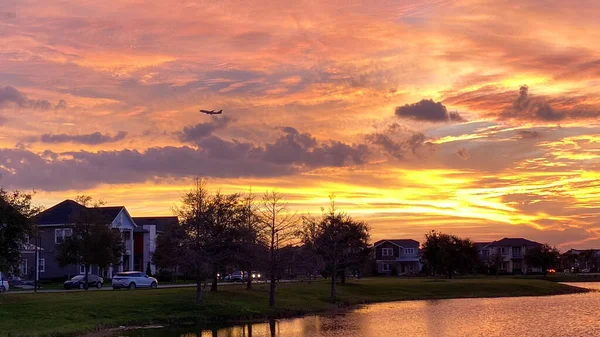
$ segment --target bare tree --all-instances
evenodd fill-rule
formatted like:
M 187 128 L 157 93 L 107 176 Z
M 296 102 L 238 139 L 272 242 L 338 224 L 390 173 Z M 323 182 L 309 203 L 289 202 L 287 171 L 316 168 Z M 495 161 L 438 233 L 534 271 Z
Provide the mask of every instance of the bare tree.
M 259 257 L 259 253 L 261 249 L 259 238 L 261 227 L 261 223 L 257 213 L 257 207 L 254 195 L 251 190 L 243 199 L 243 203 L 240 210 L 241 216 L 241 221 L 242 245 L 241 253 L 238 259 L 243 265 L 247 273 L 246 289 L 252 289 L 252 272 L 256 265 L 256 261 Z
M 268 247 L 269 253 L 269 269 L 270 285 L 269 306 L 273 307 L 275 304 L 276 280 L 276 274 L 278 273 L 282 263 L 280 253 L 282 249 L 291 245 L 295 239 L 297 220 L 296 213 L 291 213 L 288 208 L 288 204 L 284 200 L 284 195 L 274 190 L 265 192 L 262 198 L 261 206 L 258 211 L 263 228 L 263 239 Z
M 194 275 L 196 283 L 196 303 L 202 302 L 202 281 L 205 279 L 207 266 L 205 253 L 203 244 L 205 239 L 206 213 L 209 196 L 205 180 L 200 178 L 195 178 L 193 188 L 182 197 L 182 205 L 175 210 L 180 219 L 181 231 L 186 234 L 174 239 L 181 240 L 177 244 L 179 248 L 177 251 L 183 255 L 182 267 Z

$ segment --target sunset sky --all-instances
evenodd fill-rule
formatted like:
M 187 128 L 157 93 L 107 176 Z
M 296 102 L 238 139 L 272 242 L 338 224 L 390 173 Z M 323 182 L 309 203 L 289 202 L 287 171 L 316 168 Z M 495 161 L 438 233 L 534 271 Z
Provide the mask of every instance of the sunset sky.
M 519 236 L 567 248 L 600 248 L 600 4 L 596 1 L 447 1 L 335 0 L 281 1 L 1 0 L 0 11 L 0 184 L 8 189 L 37 190 L 35 202 L 47 206 L 86 193 L 114 205 L 125 205 L 133 216 L 169 215 L 196 175 L 207 177 L 211 188 L 229 192 L 252 190 L 258 194 L 275 187 L 286 195 L 294 211 L 318 213 L 334 192 L 342 209 L 372 225 L 372 238 L 422 238 L 430 228 L 482 241 Z M 224 109 L 223 116 L 210 116 L 199 113 L 199 109 Z

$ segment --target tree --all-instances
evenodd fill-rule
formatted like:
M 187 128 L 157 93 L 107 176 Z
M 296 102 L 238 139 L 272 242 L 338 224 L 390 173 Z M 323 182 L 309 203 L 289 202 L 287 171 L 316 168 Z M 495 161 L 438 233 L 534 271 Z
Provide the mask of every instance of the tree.
M 240 208 L 241 225 L 240 229 L 241 237 L 240 253 L 237 259 L 244 267 L 248 276 L 246 282 L 246 289 L 252 289 L 252 272 L 255 267 L 262 248 L 259 241 L 259 237 L 261 229 L 261 224 L 260 219 L 257 214 L 257 207 L 254 196 L 251 190 L 246 194 Z
M 182 257 L 185 251 L 182 246 L 187 234 L 184 229 L 178 222 L 175 223 L 169 223 L 162 234 L 158 235 L 156 239 L 156 248 L 152 255 L 152 263 L 159 269 L 169 269 L 176 273 L 182 261 Z
M 496 276 L 498 276 L 499 270 L 501 268 L 502 264 L 505 260 L 503 255 L 502 254 L 499 250 L 494 250 L 488 257 L 486 263 L 486 264 L 489 269 L 493 269 L 495 272 Z
M 302 217 L 302 226 L 297 234 L 303 244 L 302 248 L 303 258 L 303 263 L 306 269 L 309 279 L 312 280 L 319 272 L 323 270 L 324 266 L 322 257 L 317 253 L 317 241 L 320 231 L 319 232 L 320 219 L 313 216 L 307 215 Z
M 547 269 L 551 267 L 555 267 L 559 261 L 560 255 L 559 251 L 554 247 L 547 244 L 544 244 L 528 249 L 525 258 L 526 263 L 531 266 L 537 268 L 541 268 L 543 273 L 544 277 L 547 276 Z
M 269 306 L 273 307 L 275 304 L 275 298 L 277 274 L 282 266 L 282 260 L 280 254 L 281 250 L 291 245 L 295 237 L 297 221 L 296 214 L 289 212 L 287 203 L 284 200 L 284 196 L 275 190 L 265 192 L 262 199 L 258 212 L 263 229 L 262 233 L 262 240 L 267 247 L 269 252 L 268 263 L 270 282 Z
M 29 193 L 16 190 L 11 192 L 7 192 L 0 187 L 0 270 L 10 274 L 17 274 L 21 260 L 21 249 L 26 240 L 27 236 L 35 237 L 37 228 L 33 225 L 35 216 L 40 212 L 41 208 L 32 204 L 32 198 L 35 192 Z
M 97 202 L 91 207 L 87 207 L 93 200 L 88 196 L 80 196 L 75 199 L 85 207 L 72 216 L 67 227 L 71 229 L 71 235 L 66 237 L 63 242 L 58 245 L 57 250 L 57 260 L 61 266 L 65 266 L 75 264 L 85 266 L 85 289 L 88 289 L 88 279 L 90 266 L 95 265 L 103 269 L 119 263 L 124 250 L 124 246 L 120 231 L 111 227 L 111 221 L 100 207 L 104 202 Z
M 421 256 L 424 263 L 427 267 L 435 276 L 439 273 L 444 273 L 451 279 L 455 272 L 472 272 L 477 262 L 477 250 L 473 243 L 470 239 L 461 239 L 454 235 L 445 234 L 432 231 L 426 234 L 426 239 L 421 251 Z
M 181 205 L 176 211 L 180 220 L 180 224 L 171 229 L 172 233 L 165 233 L 160 236 L 154 258 L 159 266 L 167 266 L 171 263 L 175 262 L 189 274 L 193 274 L 196 281 L 196 302 L 200 303 L 202 299 L 202 282 L 209 276 L 212 280 L 211 291 L 217 291 L 217 274 L 220 267 L 235 260 L 239 254 L 243 241 L 243 219 L 242 204 L 239 194 L 226 195 L 219 192 L 212 194 L 208 191 L 205 180 L 196 178 L 192 189 L 183 196 Z M 177 256 L 185 258 L 177 262 Z
M 368 257 L 369 247 L 368 241 L 370 237 L 368 225 L 364 222 L 356 221 L 346 214 L 336 210 L 333 196 L 331 196 L 331 205 L 328 212 L 324 214 L 318 225 L 317 230 L 315 244 L 317 253 L 322 257 L 331 274 L 331 291 L 330 296 L 332 301 L 336 299 L 336 279 L 339 271 L 344 272 L 348 265 L 359 262 L 361 257 Z

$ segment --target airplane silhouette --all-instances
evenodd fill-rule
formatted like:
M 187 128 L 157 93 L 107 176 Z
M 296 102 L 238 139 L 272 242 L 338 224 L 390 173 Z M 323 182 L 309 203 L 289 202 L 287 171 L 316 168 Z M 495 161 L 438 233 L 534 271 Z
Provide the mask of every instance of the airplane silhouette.
M 222 111 L 222 109 L 218 111 L 212 110 L 201 110 L 199 111 L 208 115 L 211 115 L 222 114 L 223 109 Z

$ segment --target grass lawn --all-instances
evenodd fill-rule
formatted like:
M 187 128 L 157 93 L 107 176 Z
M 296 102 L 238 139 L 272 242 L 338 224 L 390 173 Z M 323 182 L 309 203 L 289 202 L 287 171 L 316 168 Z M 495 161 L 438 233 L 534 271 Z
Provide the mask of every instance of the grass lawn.
M 228 286 L 216 293 L 205 293 L 204 304 L 194 305 L 194 288 L 161 289 L 155 290 L 116 291 L 24 294 L 6 294 L 0 297 L 0 336 L 48 336 L 71 335 L 106 327 L 133 324 L 166 323 L 221 322 L 258 318 L 289 316 L 322 311 L 345 305 L 388 301 L 477 297 L 526 296 L 563 294 L 585 291 L 582 289 L 544 280 L 507 278 L 482 278 L 447 280 L 384 278 L 369 278 L 338 286 L 339 303 L 333 304 L 328 301 L 329 283 L 323 282 L 278 284 L 277 305 L 275 309 L 267 307 L 268 293 L 268 284 L 255 285 L 253 291 L 246 291 L 243 285 Z

